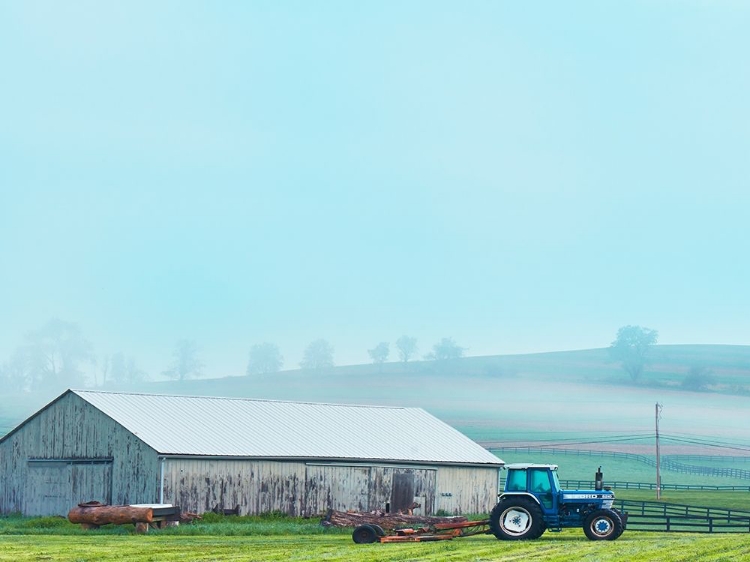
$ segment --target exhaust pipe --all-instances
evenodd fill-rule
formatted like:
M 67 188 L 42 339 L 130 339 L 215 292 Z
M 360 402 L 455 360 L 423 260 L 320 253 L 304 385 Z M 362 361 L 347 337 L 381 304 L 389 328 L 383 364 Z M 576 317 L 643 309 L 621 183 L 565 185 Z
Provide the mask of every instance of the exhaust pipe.
M 595 490 L 600 491 L 603 489 L 603 475 L 601 471 L 601 467 L 600 465 L 595 475 Z

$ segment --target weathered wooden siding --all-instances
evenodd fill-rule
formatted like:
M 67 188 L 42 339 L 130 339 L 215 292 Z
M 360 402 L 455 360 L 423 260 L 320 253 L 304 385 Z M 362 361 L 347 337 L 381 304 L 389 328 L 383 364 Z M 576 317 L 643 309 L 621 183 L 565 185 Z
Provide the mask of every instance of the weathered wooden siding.
M 279 511 L 295 516 L 313 516 L 324 513 L 327 509 L 364 511 L 385 510 L 397 511 L 400 506 L 396 502 L 400 487 L 408 491 L 409 497 L 403 500 L 408 504 L 418 503 L 415 514 L 434 515 L 441 509 L 455 514 L 486 513 L 494 506 L 497 495 L 498 469 L 441 467 L 437 468 L 412 468 L 376 465 L 353 465 L 237 460 L 181 459 L 167 458 L 165 462 L 164 501 L 180 506 L 184 510 L 200 513 L 214 509 L 231 509 L 239 506 L 241 514 L 258 514 Z
M 178 505 L 184 510 L 199 513 L 211 510 L 217 506 L 222 509 L 231 509 L 239 505 L 241 515 L 256 514 L 279 511 L 294 515 L 302 515 L 304 494 L 305 463 L 237 460 L 175 459 L 167 458 L 164 467 L 164 501 Z
M 371 469 L 368 465 L 358 466 L 308 465 L 306 473 L 306 494 L 305 509 L 307 513 L 312 514 L 324 513 L 328 508 L 339 510 L 369 511 L 369 486 Z
M 480 468 L 440 467 L 437 476 L 436 512 L 441 510 L 450 514 L 478 514 L 489 513 L 497 502 L 497 498 L 499 483 L 499 470 L 495 468 Z
M 153 502 L 157 500 L 159 472 L 156 453 L 135 436 L 74 394 L 68 393 L 29 420 L 12 435 L 0 444 L 0 513 L 20 512 L 25 515 L 66 515 L 71 506 L 81 501 L 96 500 L 120 504 Z M 55 463 L 29 463 L 30 459 L 57 459 Z M 81 464 L 82 459 L 96 460 L 98 464 Z M 100 493 L 106 497 L 89 497 L 94 493 Z

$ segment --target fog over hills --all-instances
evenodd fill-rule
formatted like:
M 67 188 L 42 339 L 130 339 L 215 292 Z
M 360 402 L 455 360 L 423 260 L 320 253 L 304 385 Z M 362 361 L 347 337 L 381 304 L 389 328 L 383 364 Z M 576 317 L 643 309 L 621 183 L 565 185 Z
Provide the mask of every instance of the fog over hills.
M 663 424 L 674 433 L 744 440 L 750 329 L 750 219 L 750 72 L 750 3 L 733 1 L 403 2 L 144 2 L 40 1 L 0 2 L 0 245 L 0 432 L 71 387 L 421 406 L 476 436 L 543 439 L 553 434 L 610 436 L 652 431 L 655 403 L 664 403 Z M 621 370 L 608 349 L 623 327 L 643 327 L 651 357 Z M 412 337 L 415 345 L 404 364 L 399 354 Z
M 415 361 L 333 367 L 328 369 L 283 371 L 254 376 L 190 379 L 183 381 L 145 382 L 134 385 L 107 385 L 103 389 L 139 392 L 416 407 L 428 410 L 481 442 L 512 444 L 534 443 L 562 446 L 578 443 L 580 448 L 649 449 L 653 440 L 655 403 L 662 404 L 662 426 L 666 446 L 680 451 L 684 448 L 717 454 L 750 455 L 750 441 L 746 429 L 750 424 L 750 346 L 656 346 L 650 350 L 650 360 L 640 380 L 634 383 L 607 349 L 504 356 L 468 357 L 439 361 Z M 0 401 L 7 429 L 54 396 L 38 392 Z M 710 369 L 710 384 L 699 390 L 685 388 L 686 377 L 696 365 Z

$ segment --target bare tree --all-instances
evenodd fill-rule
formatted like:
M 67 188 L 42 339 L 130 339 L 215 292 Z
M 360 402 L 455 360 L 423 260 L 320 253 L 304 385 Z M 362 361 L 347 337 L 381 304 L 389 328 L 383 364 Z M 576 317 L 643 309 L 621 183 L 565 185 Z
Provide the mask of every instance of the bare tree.
M 177 342 L 176 347 L 173 353 L 173 361 L 168 369 L 162 373 L 171 378 L 181 381 L 191 377 L 199 377 L 202 373 L 202 369 L 204 365 L 198 357 L 198 348 L 195 340 L 183 339 Z
M 317 339 L 310 343 L 304 351 L 303 360 L 299 363 L 303 369 L 312 370 L 320 370 L 332 367 L 334 366 L 333 355 L 334 350 L 330 343 L 324 339 Z
M 100 369 L 102 377 L 102 381 L 101 385 L 105 387 L 108 381 L 108 376 L 110 372 L 111 364 L 111 357 L 109 354 L 105 354 L 100 364 Z M 95 382 L 96 384 L 96 377 Z
M 417 338 L 403 335 L 397 339 L 396 344 L 401 361 L 405 363 L 409 361 L 410 358 L 416 354 L 417 350 Z
M 90 342 L 84 338 L 80 329 L 76 324 L 54 318 L 40 328 L 27 334 L 26 339 L 26 344 L 21 352 L 25 357 L 26 365 L 30 386 L 35 389 L 48 385 L 73 387 L 85 384 L 86 378 L 81 368 L 84 363 L 94 364 L 95 360 Z
M 610 353 L 616 360 L 620 361 L 623 368 L 630 376 L 635 383 L 641 376 L 645 366 L 648 353 L 650 349 L 658 341 L 658 331 L 647 328 L 629 325 L 620 328 L 615 339 L 610 346 Z
M 140 382 L 146 379 L 146 373 L 138 367 L 133 356 L 126 356 L 123 352 L 119 352 L 112 355 L 110 360 L 111 378 L 113 381 L 121 384 L 130 385 Z
M 283 364 L 283 358 L 277 345 L 272 343 L 265 342 L 260 344 L 256 344 L 252 346 L 249 353 L 249 358 L 246 372 L 247 376 L 274 373 L 279 372 Z
M 133 384 L 144 381 L 148 379 L 146 372 L 138 367 L 133 356 L 129 356 L 127 360 L 126 367 L 126 379 L 129 384 Z

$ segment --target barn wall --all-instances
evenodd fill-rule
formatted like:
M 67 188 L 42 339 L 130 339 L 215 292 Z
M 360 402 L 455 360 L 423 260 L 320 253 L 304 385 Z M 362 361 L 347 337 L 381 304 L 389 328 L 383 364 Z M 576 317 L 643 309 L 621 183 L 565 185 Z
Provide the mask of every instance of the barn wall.
M 155 502 L 158 496 L 158 466 L 156 453 L 136 437 L 73 393 L 68 393 L 30 419 L 13 434 L 0 444 L 0 514 L 19 512 L 25 515 L 67 515 L 68 510 L 78 502 L 94 500 L 116 504 Z
M 178 505 L 185 511 L 200 513 L 214 509 L 233 509 L 239 506 L 240 514 L 250 515 L 279 511 L 295 516 L 314 516 L 325 513 L 326 509 L 366 511 L 408 508 L 416 503 L 413 514 L 434 515 L 439 508 L 454 513 L 482 513 L 490 510 L 497 495 L 498 469 L 453 468 L 449 467 L 423 468 L 358 464 L 336 464 L 239 460 L 184 459 L 168 458 L 164 462 L 164 501 Z M 440 497 L 441 485 L 457 490 L 451 497 Z
M 441 467 L 437 476 L 437 484 L 436 511 L 442 511 L 451 514 L 478 514 L 489 513 L 497 502 L 499 486 L 499 470 L 495 468 L 481 468 Z
M 217 506 L 221 509 L 232 509 L 238 506 L 243 515 L 280 511 L 293 515 L 300 515 L 303 508 L 303 495 L 305 476 L 305 463 L 286 463 L 266 461 L 185 459 L 167 458 L 164 463 L 164 501 L 180 506 L 182 510 L 200 513 L 211 510 Z

